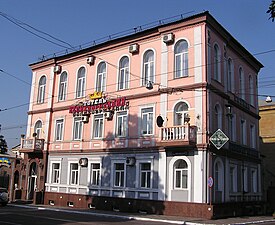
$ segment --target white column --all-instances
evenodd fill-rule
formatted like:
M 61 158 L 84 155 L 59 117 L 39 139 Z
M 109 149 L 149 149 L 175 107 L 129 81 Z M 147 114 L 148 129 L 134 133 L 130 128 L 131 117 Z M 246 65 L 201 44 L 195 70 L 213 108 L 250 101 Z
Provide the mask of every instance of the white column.
M 158 189 L 159 191 L 158 196 L 158 200 L 166 200 L 165 196 L 169 195 L 166 193 L 166 183 L 167 185 L 166 178 L 166 153 L 164 152 L 160 152 L 159 155 L 159 169 L 158 176 L 159 184 Z
M 193 196 L 194 202 L 199 203 L 203 203 L 204 187 L 205 182 L 204 171 L 204 164 L 205 162 L 203 161 L 204 157 L 203 158 L 204 151 L 197 151 L 197 155 L 194 156 L 194 171 L 193 175 L 194 183 L 194 189 Z

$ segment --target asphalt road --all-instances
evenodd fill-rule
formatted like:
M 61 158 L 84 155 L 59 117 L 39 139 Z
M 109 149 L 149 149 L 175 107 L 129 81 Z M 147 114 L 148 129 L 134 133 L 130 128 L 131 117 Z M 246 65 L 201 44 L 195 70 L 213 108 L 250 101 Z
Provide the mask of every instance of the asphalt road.
M 80 225 L 101 225 L 114 224 L 114 225 L 118 224 L 123 225 L 123 224 L 138 225 L 160 225 L 167 224 L 162 222 L 144 221 L 131 220 L 122 218 L 116 218 L 86 214 L 77 214 L 68 212 L 58 211 L 52 211 L 42 208 L 27 208 L 8 205 L 8 206 L 4 207 L 0 207 L 0 224 L 3 225 L 71 225 L 75 224 Z

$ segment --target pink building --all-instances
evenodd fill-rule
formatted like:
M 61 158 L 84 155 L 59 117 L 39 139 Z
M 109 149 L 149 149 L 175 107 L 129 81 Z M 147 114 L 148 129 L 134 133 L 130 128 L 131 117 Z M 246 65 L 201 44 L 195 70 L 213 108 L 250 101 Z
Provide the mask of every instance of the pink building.
M 145 29 L 139 27 L 131 34 L 108 40 L 85 49 L 47 59 L 30 65 L 33 73 L 27 132 L 23 139 L 21 152 L 25 152 L 25 182 L 21 182 L 25 199 L 35 200 L 37 192 L 44 196 L 44 204 L 74 207 L 87 207 L 101 209 L 182 215 L 210 218 L 228 215 L 239 215 L 253 212 L 255 206 L 260 206 L 262 196 L 258 133 L 257 75 L 262 65 L 207 12 Z M 210 138 L 219 128 L 230 140 L 223 145 L 225 139 L 218 135 L 213 140 L 217 148 L 210 142 Z

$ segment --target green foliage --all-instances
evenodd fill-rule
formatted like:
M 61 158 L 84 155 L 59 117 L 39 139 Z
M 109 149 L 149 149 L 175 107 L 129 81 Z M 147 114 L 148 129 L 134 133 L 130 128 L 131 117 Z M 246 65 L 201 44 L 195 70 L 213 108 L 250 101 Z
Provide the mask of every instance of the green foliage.
M 275 0 L 272 0 L 271 4 L 270 4 L 269 8 L 266 13 L 270 14 L 270 15 L 269 19 L 273 19 L 272 20 L 273 23 L 275 19 Z
M 3 154 L 7 153 L 8 150 L 6 140 L 5 141 L 4 136 L 0 135 L 0 153 Z

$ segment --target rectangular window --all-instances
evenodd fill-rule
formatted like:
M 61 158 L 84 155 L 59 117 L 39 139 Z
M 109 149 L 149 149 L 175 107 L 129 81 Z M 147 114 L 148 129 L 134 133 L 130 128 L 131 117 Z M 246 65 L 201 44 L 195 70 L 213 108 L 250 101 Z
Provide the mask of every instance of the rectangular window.
M 100 178 L 100 163 L 92 163 L 91 166 L 91 184 L 94 186 L 99 186 Z
M 124 163 L 115 163 L 114 165 L 115 169 L 114 180 L 114 186 L 117 187 L 124 187 L 124 172 L 125 174 L 124 167 Z
M 102 138 L 103 136 L 103 115 L 101 114 L 99 115 L 95 115 L 94 118 L 93 134 L 93 137 L 96 138 Z
M 152 135 L 153 133 L 153 107 L 148 107 L 150 108 L 145 108 L 141 110 L 141 120 L 142 134 L 145 135 Z
M 244 192 L 248 192 L 248 175 L 247 171 L 248 173 L 247 167 L 244 167 L 243 170 L 243 190 Z
M 55 134 L 55 140 L 57 141 L 61 141 L 63 138 L 63 134 L 64 120 L 62 119 L 58 119 L 57 121 L 56 119 Z
M 127 125 L 128 127 L 127 120 L 127 112 L 125 111 L 126 112 L 121 112 L 117 113 L 116 130 L 116 136 L 119 137 L 126 137 L 127 135 Z
M 240 125 L 241 131 L 240 129 L 241 135 L 241 143 L 242 145 L 246 145 L 247 143 L 246 127 L 246 121 L 242 119 L 241 120 L 241 127 Z
M 187 175 L 188 171 L 185 169 L 175 169 L 175 188 L 179 189 L 183 189 L 187 188 L 187 183 L 188 173 Z
M 255 169 L 251 169 L 251 191 L 252 193 L 256 193 L 257 191 L 257 170 Z
M 254 149 L 256 149 L 256 137 L 257 139 L 255 129 L 255 125 L 252 125 L 251 123 L 250 128 L 250 147 Z
M 151 188 L 151 163 L 141 163 L 140 166 L 140 187 L 145 188 Z
M 70 166 L 70 184 L 73 185 L 77 185 L 78 183 L 79 172 L 78 169 L 78 163 L 71 163 Z
M 237 167 L 235 165 L 231 165 L 230 168 L 230 192 L 237 192 Z
M 81 140 L 82 136 L 82 130 L 83 122 L 81 121 L 81 117 L 75 117 L 74 120 L 73 135 L 73 140 Z
M 129 71 L 128 67 L 124 67 L 126 68 L 122 68 L 120 69 L 119 78 L 119 90 L 121 90 L 128 89 L 129 83 Z
M 85 77 L 79 77 L 77 83 L 77 87 L 76 98 L 79 98 L 84 97 L 85 93 Z
M 60 183 L 60 163 L 53 163 L 52 166 L 52 183 Z
M 38 101 L 36 102 L 40 103 L 44 103 L 45 95 L 45 85 L 41 85 L 39 86 L 38 95 Z

